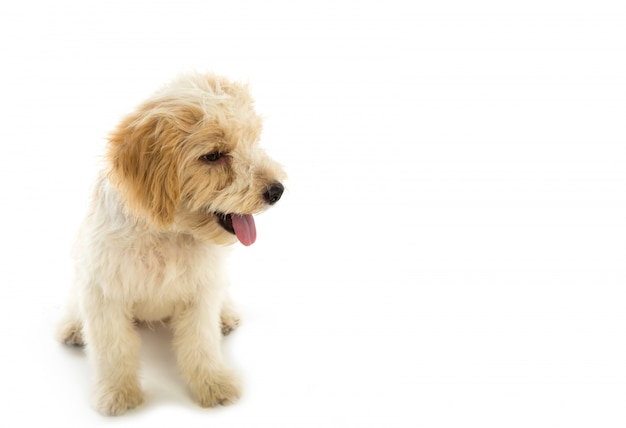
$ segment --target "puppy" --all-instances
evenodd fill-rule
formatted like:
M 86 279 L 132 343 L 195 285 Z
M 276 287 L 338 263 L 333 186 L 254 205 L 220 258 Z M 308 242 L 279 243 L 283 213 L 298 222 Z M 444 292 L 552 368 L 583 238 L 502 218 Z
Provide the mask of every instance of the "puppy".
M 247 246 L 255 243 L 256 229 L 253 215 L 265 210 L 282 197 L 285 172 L 258 146 L 262 125 L 246 86 L 215 75 L 190 74 L 182 76 L 159 91 L 125 119 L 109 137 L 104 167 L 97 181 L 90 210 L 80 231 L 75 249 L 76 279 L 66 315 L 59 326 L 58 337 L 64 344 L 85 346 L 95 370 L 96 406 L 105 415 L 119 415 L 143 402 L 139 374 L 140 339 L 135 323 L 167 320 L 173 332 L 173 346 L 180 372 L 200 405 L 206 407 L 235 402 L 240 394 L 240 383 L 223 361 L 220 342 L 222 336 L 238 326 L 239 320 L 228 295 L 224 261 L 226 247 L 238 241 Z

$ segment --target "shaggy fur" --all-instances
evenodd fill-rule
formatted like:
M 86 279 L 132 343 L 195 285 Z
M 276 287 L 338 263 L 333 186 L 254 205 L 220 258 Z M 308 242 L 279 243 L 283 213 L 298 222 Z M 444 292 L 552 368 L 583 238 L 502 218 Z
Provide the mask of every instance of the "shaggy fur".
M 246 86 L 214 75 L 184 75 L 161 90 L 122 121 L 109 140 L 105 165 L 98 178 L 90 211 L 81 229 L 75 250 L 76 279 L 66 315 L 59 325 L 59 339 L 66 344 L 79 346 L 84 344 L 95 368 L 96 404 L 102 414 L 118 415 L 142 403 L 139 370 L 140 337 L 136 329 L 137 322 L 168 321 L 173 331 L 173 346 L 180 371 L 199 404 L 206 407 L 235 402 L 240 394 L 240 382 L 223 361 L 220 346 L 222 333 L 227 334 L 238 325 L 239 319 L 228 296 L 224 260 L 226 247 L 239 240 L 246 245 L 254 243 L 256 232 L 252 215 L 265 210 L 282 196 L 285 175 L 281 167 L 267 156 L 258 145 L 262 124 Z

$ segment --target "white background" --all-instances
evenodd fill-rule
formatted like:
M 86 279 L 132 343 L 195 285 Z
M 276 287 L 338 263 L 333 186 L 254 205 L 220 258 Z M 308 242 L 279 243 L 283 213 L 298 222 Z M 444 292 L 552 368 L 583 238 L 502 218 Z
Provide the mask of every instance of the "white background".
M 133 426 L 232 427 L 626 427 L 626 4 L 622 1 L 247 1 L 151 1 L 103 1 L 5 2 L 0 8 L 0 193 L 2 197 L 0 279 L 0 425 L 60 427 Z M 90 368 L 83 353 L 57 344 L 51 337 L 72 278 L 71 245 L 85 209 L 107 134 L 126 113 L 181 70 L 211 70 L 248 81 L 266 122 L 262 145 L 289 170 L 288 192 L 277 206 L 257 219 L 258 241 L 252 248 L 234 247 L 231 265 L 233 292 L 244 317 L 243 327 L 224 341 L 227 358 L 244 378 L 245 394 L 235 406 L 206 410 L 195 406 L 177 373 L 164 331 L 143 332 L 145 405 L 118 419 L 99 416 L 90 405 Z

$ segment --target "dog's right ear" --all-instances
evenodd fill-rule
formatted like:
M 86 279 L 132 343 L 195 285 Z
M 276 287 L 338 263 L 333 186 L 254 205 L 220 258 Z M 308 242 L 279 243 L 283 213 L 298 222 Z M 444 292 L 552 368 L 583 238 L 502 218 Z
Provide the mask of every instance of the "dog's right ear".
M 179 176 L 180 144 L 185 135 L 184 129 L 169 116 L 153 106 L 145 105 L 136 112 L 127 117 L 110 136 L 107 155 L 111 168 L 109 177 L 120 191 L 131 214 L 145 219 L 151 224 L 158 227 L 165 227 L 173 222 L 180 199 L 180 181 Z

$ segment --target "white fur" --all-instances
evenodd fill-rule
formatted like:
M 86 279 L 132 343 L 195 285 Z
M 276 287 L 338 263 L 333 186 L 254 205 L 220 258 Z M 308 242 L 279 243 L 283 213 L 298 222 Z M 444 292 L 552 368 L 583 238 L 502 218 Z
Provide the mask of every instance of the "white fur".
M 93 208 L 82 227 L 74 251 L 76 262 L 76 288 L 72 294 L 66 317 L 61 324 L 60 338 L 71 344 L 88 343 L 86 349 L 96 367 L 96 399 L 99 410 L 106 414 L 118 414 L 141 403 L 142 395 L 139 380 L 139 336 L 134 326 L 134 320 L 153 321 L 169 319 L 174 332 L 174 348 L 182 375 L 190 384 L 202 406 L 210 406 L 236 400 L 239 393 L 239 383 L 222 361 L 220 319 L 221 308 L 226 304 L 224 317 L 230 317 L 230 322 L 221 328 L 234 328 L 238 319 L 232 312 L 227 296 L 227 281 L 223 272 L 224 258 L 229 251 L 228 247 L 208 243 L 187 235 L 171 232 L 156 234 L 127 215 L 124 211 L 120 198 L 105 177 L 100 176 Z M 79 337 L 82 329 L 85 338 Z

